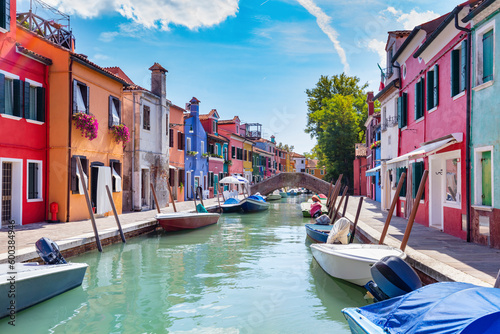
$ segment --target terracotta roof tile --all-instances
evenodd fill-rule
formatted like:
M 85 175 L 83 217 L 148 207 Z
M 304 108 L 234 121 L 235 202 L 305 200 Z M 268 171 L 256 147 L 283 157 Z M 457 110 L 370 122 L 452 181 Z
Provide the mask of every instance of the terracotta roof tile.
M 110 71 L 104 68 L 89 60 L 87 56 L 73 52 L 70 52 L 71 57 L 80 62 L 87 64 L 87 65 L 92 67 L 106 75 L 120 82 L 126 86 L 127 86 L 131 85 L 123 79 L 118 76 Z

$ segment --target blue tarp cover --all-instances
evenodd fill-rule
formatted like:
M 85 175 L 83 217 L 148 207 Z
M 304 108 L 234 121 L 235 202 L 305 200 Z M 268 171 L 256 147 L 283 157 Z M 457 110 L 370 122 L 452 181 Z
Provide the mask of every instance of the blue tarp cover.
M 223 203 L 226 204 L 238 204 L 240 201 L 237 199 L 233 198 L 229 198 Z
M 388 333 L 426 333 L 430 334 L 447 333 L 462 333 L 467 326 L 471 324 L 464 333 L 500 333 L 500 289 L 494 288 L 480 287 L 472 284 L 453 282 L 442 282 L 428 285 L 405 295 L 359 308 L 360 313 L 376 325 L 382 328 Z
M 265 202 L 264 198 L 262 196 L 256 195 L 252 195 L 247 198 L 260 201 Z

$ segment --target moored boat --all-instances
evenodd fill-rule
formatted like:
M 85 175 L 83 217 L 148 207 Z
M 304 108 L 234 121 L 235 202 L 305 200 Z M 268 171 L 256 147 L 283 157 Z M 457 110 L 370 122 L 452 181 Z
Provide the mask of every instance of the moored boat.
M 316 203 L 312 202 L 304 202 L 300 204 L 303 217 L 311 217 L 311 207 Z M 321 212 L 318 214 L 320 215 L 328 212 L 326 205 L 322 204 L 321 205 Z
M 218 222 L 220 215 L 216 213 L 197 213 L 179 212 L 174 213 L 158 214 L 157 213 L 156 218 L 161 227 L 166 231 L 176 231 L 194 229 L 214 224 Z
M 280 193 L 279 193 L 282 199 L 283 198 L 287 198 L 288 197 L 288 193 L 284 191 L 280 191 Z
M 314 241 L 320 243 L 326 243 L 328 237 L 333 225 L 308 224 L 305 224 L 306 232 L 308 237 Z
M 266 201 L 280 200 L 281 198 L 280 192 L 278 191 L 274 191 L 274 192 L 266 196 Z
M 299 193 L 297 189 L 292 189 L 288 191 L 288 195 L 291 196 L 295 196 L 299 195 Z
M 255 212 L 262 211 L 269 209 L 269 204 L 265 202 L 265 201 L 262 196 L 255 195 L 251 195 L 241 201 L 241 207 L 243 211 L 247 213 L 251 212 Z
M 330 244 L 311 244 L 312 254 L 321 267 L 331 276 L 348 281 L 357 285 L 363 286 L 372 279 L 370 269 L 373 264 L 384 257 L 393 255 L 404 259 L 406 256 L 404 252 L 398 249 L 385 245 L 363 244 L 350 244 L 346 245 Z
M 222 204 L 220 206 L 222 209 L 224 213 L 228 213 L 239 212 L 241 211 L 241 202 L 239 199 L 233 198 L 229 198 Z

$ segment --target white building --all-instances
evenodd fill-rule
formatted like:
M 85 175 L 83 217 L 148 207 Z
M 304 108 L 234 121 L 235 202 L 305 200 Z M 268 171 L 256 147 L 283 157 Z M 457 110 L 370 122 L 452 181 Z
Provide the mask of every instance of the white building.
M 306 160 L 305 156 L 292 152 L 291 155 L 292 158 L 295 162 L 295 168 L 294 172 L 306 172 Z

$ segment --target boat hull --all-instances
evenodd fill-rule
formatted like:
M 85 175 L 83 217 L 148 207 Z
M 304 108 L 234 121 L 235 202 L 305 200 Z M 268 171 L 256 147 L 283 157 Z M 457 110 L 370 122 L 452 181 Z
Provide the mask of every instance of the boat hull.
M 236 203 L 238 204 L 221 204 L 222 211 L 225 213 L 230 213 L 241 212 L 241 203 Z
M 195 229 L 214 224 L 216 224 L 220 216 L 219 214 L 215 213 L 176 213 L 172 214 L 158 214 L 156 218 L 161 227 L 166 231 L 170 232 L 173 231 L 177 231 Z
M 7 264 L 0 265 L 0 306 L 0 318 L 8 316 L 10 310 L 6 306 L 11 305 L 11 300 L 15 301 L 16 312 L 20 311 L 41 302 L 81 285 L 88 265 L 85 263 L 72 263 L 52 265 L 38 265 L 30 263 L 19 263 L 15 265 L 15 274 L 7 274 L 12 271 Z M 9 292 L 11 285 L 10 276 L 15 276 L 15 297 Z
M 289 195 L 285 192 L 280 192 L 281 199 L 282 198 L 287 198 L 288 196 Z
M 267 196 L 266 199 L 267 201 L 274 200 L 279 200 L 281 199 L 281 195 L 277 194 L 271 194 Z
M 310 210 L 311 207 L 313 203 L 308 202 L 304 202 L 302 203 L 301 204 L 301 208 L 303 216 L 304 217 L 309 218 L 311 217 Z M 329 212 L 328 211 L 327 206 L 322 203 L 321 210 L 321 214 Z
M 241 207 L 243 211 L 247 213 L 268 210 L 269 208 L 269 204 L 265 202 L 260 201 L 248 198 L 246 198 L 241 201 Z
M 328 237 L 333 225 L 327 225 L 311 224 L 307 224 L 305 225 L 307 236 L 315 242 L 320 243 L 326 243 Z
M 372 279 L 370 268 L 377 261 L 386 256 L 393 255 L 404 259 L 406 257 L 405 253 L 400 250 L 384 245 L 362 244 L 351 244 L 347 245 L 331 244 L 314 244 L 310 246 L 314 257 L 323 270 L 331 276 L 337 278 L 342 279 L 357 285 L 363 286 Z

